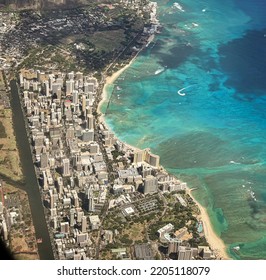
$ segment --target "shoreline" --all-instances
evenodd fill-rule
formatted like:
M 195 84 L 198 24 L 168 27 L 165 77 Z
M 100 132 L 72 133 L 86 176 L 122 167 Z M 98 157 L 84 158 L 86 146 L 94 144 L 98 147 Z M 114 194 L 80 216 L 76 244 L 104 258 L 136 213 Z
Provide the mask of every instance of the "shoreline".
M 196 200 L 192 194 L 193 188 L 186 187 L 186 191 L 193 200 L 197 206 L 200 212 L 199 217 L 202 222 L 204 230 L 204 235 L 210 247 L 213 251 L 217 259 L 229 260 L 231 259 L 228 254 L 226 250 L 226 246 L 222 239 L 216 234 L 211 223 L 210 218 L 205 207 L 204 207 Z M 132 63 L 136 58 L 139 53 L 139 51 L 132 59 L 129 63 L 124 66 L 119 70 L 110 76 L 106 77 L 104 86 L 102 90 L 101 96 L 101 100 L 98 105 L 97 110 L 98 115 L 99 113 L 99 123 L 102 123 L 109 130 L 111 130 L 106 123 L 105 118 L 104 119 L 105 114 L 101 111 L 101 107 L 107 100 L 108 95 L 107 88 L 108 85 L 113 85 L 116 80 Z M 133 151 L 141 150 L 141 149 L 131 145 L 121 140 L 116 135 L 116 137 L 127 149 L 131 149 Z M 163 170 L 169 174 L 169 173 L 161 164 L 159 169 Z
M 129 63 L 125 65 L 120 69 L 112 74 L 111 76 L 107 76 L 105 79 L 104 85 L 100 96 L 100 101 L 97 108 L 97 112 L 100 116 L 99 117 L 99 122 L 103 122 L 105 125 L 104 115 L 105 115 L 101 110 L 102 105 L 106 102 L 108 97 L 107 86 L 110 85 L 114 84 L 114 83 L 119 76 L 132 64 L 137 55 L 135 55 L 130 61 Z
M 204 231 L 204 235 L 210 247 L 214 252 L 218 259 L 229 260 L 231 259 L 228 254 L 226 250 L 226 246 L 223 240 L 218 236 L 214 230 L 209 216 L 207 212 L 207 209 L 198 202 L 195 198 L 192 193 L 195 189 L 191 188 L 187 188 L 187 192 L 189 195 L 193 200 L 199 209 L 200 211 L 199 217 L 202 222 Z

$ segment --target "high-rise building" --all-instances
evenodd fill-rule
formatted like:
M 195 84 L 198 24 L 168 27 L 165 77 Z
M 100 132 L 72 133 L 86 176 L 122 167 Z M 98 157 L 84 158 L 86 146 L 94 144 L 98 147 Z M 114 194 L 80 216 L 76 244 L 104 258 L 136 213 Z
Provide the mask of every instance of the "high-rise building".
M 5 220 L 2 221 L 2 225 L 3 235 L 4 241 L 7 241 L 8 239 L 8 230 L 7 225 Z
M 67 127 L 66 136 L 67 141 L 69 139 L 73 139 L 75 136 L 75 131 L 73 126 L 70 126 L 68 129 Z
M 42 169 L 46 169 L 48 166 L 48 154 L 46 152 L 42 152 L 44 153 L 41 153 L 40 162 L 40 168 Z
M 142 173 L 143 178 L 145 178 L 150 175 L 152 175 L 152 168 L 150 167 L 143 166 L 142 170 L 141 174 Z
M 75 76 L 73 71 L 68 73 L 68 77 L 70 80 L 74 80 L 74 76 Z
M 89 147 L 90 147 L 90 153 L 93 154 L 98 154 L 99 152 L 99 145 L 96 143 L 91 143 Z
M 60 88 L 64 87 L 63 86 L 63 79 L 61 78 L 57 78 L 56 81 L 57 84 L 60 85 Z
M 70 163 L 68 158 L 64 158 L 63 161 L 63 176 L 70 176 Z
M 20 86 L 23 86 L 24 85 L 24 81 L 23 74 L 21 73 L 19 74 L 20 82 Z
M 157 192 L 157 187 L 158 183 L 157 178 L 151 175 L 148 175 L 144 180 L 144 186 L 143 190 L 144 194 Z
M 84 130 L 82 136 L 82 141 L 86 142 L 90 142 L 94 140 L 94 131 L 92 130 Z
M 168 245 L 168 254 L 175 253 L 177 253 L 180 245 L 181 245 L 182 241 L 177 239 L 174 239 L 170 241 Z
M 88 217 L 84 216 L 82 218 L 82 230 L 81 228 L 82 233 L 85 233 L 87 230 L 87 218 Z
M 84 242 L 88 240 L 88 233 L 80 233 L 78 234 L 77 235 L 77 243 L 81 243 Z
M 4 203 L 0 202 L 0 215 L 3 214 L 3 204 Z
M 47 81 L 45 81 L 44 84 L 45 95 L 48 96 L 49 96 L 49 82 Z
M 45 117 L 45 115 L 43 111 L 41 111 L 40 116 L 40 120 L 41 124 L 43 124 Z
M 70 225 L 72 228 L 75 224 L 75 215 L 74 217 L 76 210 L 72 208 L 71 210 L 70 208 Z
M 77 190 L 74 190 L 72 191 L 73 195 L 73 203 L 76 208 L 80 207 L 79 206 L 79 200 L 78 195 L 76 191 Z
M 62 222 L 60 223 L 60 227 L 61 233 L 63 233 L 68 234 L 69 232 L 69 223 L 67 222 Z
M 86 97 L 83 93 L 81 101 L 82 103 L 82 111 L 85 116 L 86 112 Z
M 62 114 L 60 110 L 57 110 L 57 117 L 58 123 L 60 123 L 62 119 Z
M 134 151 L 134 156 L 133 163 L 135 164 L 140 163 L 144 161 L 144 151 L 142 150 L 137 150 L 139 151 Z
M 33 82 L 33 91 L 36 91 L 34 92 L 38 91 L 38 83 L 37 82 Z
M 82 217 L 84 216 L 84 212 L 83 211 L 79 211 L 77 214 L 77 222 L 80 223 L 82 222 Z
M 72 80 L 67 80 L 66 83 L 66 93 L 67 95 L 71 95 L 74 89 L 74 81 Z
M 25 90 L 29 90 L 30 86 L 30 82 L 24 79 L 24 88 Z
M 38 82 L 43 82 L 46 78 L 45 72 L 40 72 L 38 69 L 37 74 L 37 78 Z
M 154 154 L 150 154 L 149 162 L 148 163 L 152 166 L 156 168 L 159 168 L 159 164 L 160 158 L 159 156 Z
M 50 211 L 51 219 L 52 219 L 57 216 L 57 209 L 55 208 L 51 208 Z
M 95 211 L 95 207 L 94 198 L 92 191 L 89 193 L 87 200 L 88 198 L 88 210 L 89 212 L 93 212 Z
M 57 229 L 58 225 L 57 217 L 54 217 L 53 220 L 53 228 L 56 229 Z
M 51 74 L 49 76 L 49 88 L 51 92 L 52 90 L 52 89 L 54 81 L 54 76 L 55 75 Z
M 48 182 L 47 178 L 46 173 L 45 171 L 42 172 L 43 178 L 43 188 L 45 191 L 48 190 L 49 186 L 48 187 Z
M 212 252 L 208 246 L 198 246 L 198 252 L 199 256 L 200 256 L 204 259 L 211 259 L 213 257 L 213 253 Z
M 151 149 L 145 149 L 144 152 L 144 158 L 145 162 L 146 162 L 152 166 L 156 168 L 159 168 L 159 164 L 160 158 L 159 156 L 151 153 L 150 150 Z
M 55 202 L 54 195 L 52 190 L 49 190 L 50 200 L 50 209 L 54 208 L 55 206 Z
M 79 100 L 78 95 L 78 91 L 76 90 L 74 90 L 72 94 L 72 103 L 76 104 L 74 105 L 78 104 Z
M 93 130 L 94 128 L 94 118 L 92 114 L 88 115 L 87 114 L 88 128 L 89 130 Z
M 183 247 L 185 246 L 180 246 L 178 252 L 178 260 L 191 260 L 193 256 L 193 252 L 192 252 L 191 248 Z
M 89 93 L 89 87 L 87 82 L 85 82 L 84 85 L 84 93 L 87 94 Z
M 76 154 L 74 158 L 74 166 L 77 171 L 81 171 L 82 169 L 82 165 L 81 158 L 80 154 Z
M 86 115 L 88 115 L 92 114 L 92 107 L 88 106 L 86 106 Z
M 86 80 L 87 82 L 92 84 L 95 86 L 93 87 L 97 87 L 98 83 L 96 78 L 94 77 L 88 77 Z
M 76 75 L 76 79 L 79 80 L 83 80 L 83 73 L 81 72 L 77 72 Z
M 56 82 L 57 83 L 53 83 L 52 88 L 52 94 L 57 94 L 59 89 L 61 92 L 61 84 Z
M 47 125 L 49 128 L 51 124 L 51 120 L 50 115 L 47 115 Z
M 101 225 L 100 220 L 98 215 L 91 215 L 90 217 L 89 215 L 90 225 L 92 230 L 96 230 L 99 229 L 100 223 Z
M 85 83 L 84 86 L 84 91 L 86 94 L 90 93 L 94 93 L 95 89 L 95 87 L 93 83 Z

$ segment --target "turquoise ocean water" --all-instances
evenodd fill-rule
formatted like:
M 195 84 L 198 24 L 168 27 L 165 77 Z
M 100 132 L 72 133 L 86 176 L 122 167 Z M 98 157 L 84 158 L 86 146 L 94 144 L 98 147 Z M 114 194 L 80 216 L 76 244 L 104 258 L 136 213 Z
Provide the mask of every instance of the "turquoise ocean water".
M 198 1 L 188 0 L 177 1 L 183 8 L 178 10 L 177 2 L 159 0 L 159 19 L 163 27 L 162 32 L 156 36 L 155 41 L 139 55 L 135 61 L 117 80 L 114 85 L 109 87 L 109 93 L 113 92 L 109 106 L 103 105 L 102 109 L 108 124 L 120 139 L 141 148 L 148 147 L 161 156 L 161 163 L 167 170 L 188 183 L 190 187 L 198 187 L 195 196 L 207 209 L 216 231 L 228 246 L 228 250 L 233 258 L 250 259 L 266 259 L 266 40 L 266 1 L 230 0 L 202 0 Z M 238 256 L 230 249 L 237 244 L 241 247 Z

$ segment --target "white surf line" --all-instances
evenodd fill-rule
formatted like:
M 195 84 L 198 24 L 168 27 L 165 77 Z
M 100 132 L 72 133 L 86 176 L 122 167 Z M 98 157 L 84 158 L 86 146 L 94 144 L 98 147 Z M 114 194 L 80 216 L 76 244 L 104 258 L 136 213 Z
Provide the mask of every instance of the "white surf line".
M 179 90 L 178 91 L 177 93 L 181 96 L 185 96 L 186 94 L 187 93 L 182 93 L 182 91 L 191 87 L 195 85 L 190 85 L 188 86 L 183 88 Z
M 236 162 L 232 160 L 231 159 L 230 164 L 242 164 L 240 162 Z

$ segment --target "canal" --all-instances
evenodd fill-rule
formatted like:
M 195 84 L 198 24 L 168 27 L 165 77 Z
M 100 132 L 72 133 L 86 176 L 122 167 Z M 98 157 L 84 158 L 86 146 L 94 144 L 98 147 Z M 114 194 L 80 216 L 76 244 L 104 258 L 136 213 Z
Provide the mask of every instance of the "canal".
M 54 259 L 52 247 L 44 212 L 44 207 L 42 201 L 34 166 L 29 142 L 28 140 L 26 128 L 24 119 L 24 115 L 21 107 L 20 100 L 18 92 L 18 88 L 15 80 L 10 81 L 11 93 L 11 106 L 13 114 L 13 118 L 14 130 L 16 135 L 16 139 L 20 155 L 23 173 L 25 178 L 25 183 L 22 188 L 27 192 L 29 199 L 33 222 L 35 229 L 36 234 L 36 238 L 42 238 L 42 243 L 38 243 L 38 249 L 39 255 L 41 260 L 50 260 Z

